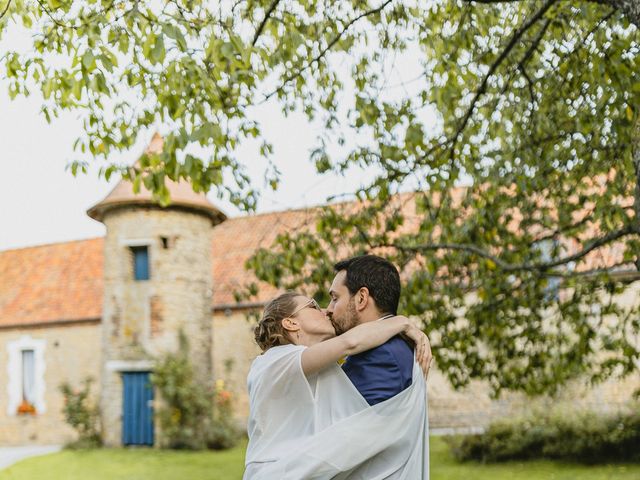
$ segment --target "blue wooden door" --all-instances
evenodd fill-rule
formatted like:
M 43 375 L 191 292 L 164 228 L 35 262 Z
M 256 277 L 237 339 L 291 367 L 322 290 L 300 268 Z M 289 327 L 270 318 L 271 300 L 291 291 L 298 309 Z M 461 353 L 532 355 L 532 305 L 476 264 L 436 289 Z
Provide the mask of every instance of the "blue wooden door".
M 153 413 L 152 402 L 154 397 L 153 392 L 153 388 L 149 379 L 149 372 L 123 372 L 123 418 L 122 441 L 123 445 L 153 445 L 154 440 Z

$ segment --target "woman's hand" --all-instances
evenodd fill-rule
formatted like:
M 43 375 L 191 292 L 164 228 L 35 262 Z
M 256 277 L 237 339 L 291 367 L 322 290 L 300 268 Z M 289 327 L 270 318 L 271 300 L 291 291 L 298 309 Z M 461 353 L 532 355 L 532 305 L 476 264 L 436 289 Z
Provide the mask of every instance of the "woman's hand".
M 427 335 L 421 330 L 411 323 L 404 333 L 408 338 L 414 342 L 416 353 L 416 358 L 423 371 L 425 378 L 427 378 L 432 358 L 431 346 Z

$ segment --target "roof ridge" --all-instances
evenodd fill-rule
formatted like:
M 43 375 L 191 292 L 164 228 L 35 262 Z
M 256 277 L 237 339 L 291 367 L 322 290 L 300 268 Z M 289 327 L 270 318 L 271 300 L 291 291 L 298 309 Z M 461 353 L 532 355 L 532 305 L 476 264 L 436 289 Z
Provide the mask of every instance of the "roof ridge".
M 246 214 L 237 216 L 229 217 L 217 226 L 223 225 L 228 222 L 250 218 L 264 217 L 270 215 L 274 215 L 310 211 L 329 206 L 337 206 L 351 204 L 357 202 L 357 198 L 352 200 L 344 200 L 333 203 L 320 203 L 303 207 L 291 208 L 280 210 L 274 210 L 265 212 Z M 48 246 L 60 245 L 78 242 L 83 242 L 100 239 L 105 239 L 104 235 L 100 236 L 62 241 L 56 241 L 26 246 L 9 248 L 5 250 L 0 249 L 0 254 L 7 252 L 11 252 L 21 250 L 40 248 Z M 395 195 L 404 195 L 417 193 L 413 191 L 408 192 L 402 192 Z
M 223 225 L 230 221 L 251 218 L 264 217 L 264 216 L 280 214 L 300 212 L 316 209 L 328 205 L 326 204 L 320 204 L 306 207 L 289 208 L 282 210 L 274 210 L 265 212 L 255 213 L 246 213 L 243 215 L 229 217 L 223 222 L 218 225 Z
M 311 205 L 304 207 L 288 208 L 281 210 L 273 210 L 265 212 L 246 214 L 245 215 L 228 217 L 226 221 L 221 223 L 220 226 L 230 220 L 238 220 L 246 218 L 253 218 L 270 215 L 285 213 L 290 213 L 299 212 L 323 208 L 324 207 L 346 205 L 356 203 L 359 199 L 354 199 L 352 200 L 345 200 L 334 202 L 324 202 Z M 410 192 L 403 192 L 393 195 L 403 195 L 417 193 L 412 191 Z
M 40 244 L 24 246 L 20 247 L 9 248 L 5 250 L 0 250 L 0 254 L 8 252 L 14 252 L 20 250 L 35 249 L 49 246 L 62 245 L 66 244 L 75 243 L 88 242 L 93 240 L 104 239 L 104 236 L 99 236 L 97 237 L 91 237 L 82 239 L 77 239 L 62 241 L 57 241 Z

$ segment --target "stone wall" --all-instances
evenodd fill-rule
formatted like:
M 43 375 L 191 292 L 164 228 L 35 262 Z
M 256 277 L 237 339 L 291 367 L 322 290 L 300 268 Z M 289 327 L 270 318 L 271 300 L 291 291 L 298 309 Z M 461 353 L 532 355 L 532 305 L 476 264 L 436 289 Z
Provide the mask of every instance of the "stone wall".
M 0 332 L 0 425 L 0 445 L 51 444 L 63 444 L 76 438 L 75 433 L 65 422 L 62 412 L 63 404 L 63 397 L 58 388 L 61 383 L 68 382 L 73 387 L 80 387 L 84 379 L 89 375 L 96 380 L 92 386 L 92 392 L 97 403 L 101 360 L 100 349 L 100 324 L 94 323 L 43 328 L 18 329 Z M 7 345 L 24 337 L 44 341 L 44 396 L 45 411 L 33 415 L 15 415 L 8 412 L 8 403 L 9 363 Z
M 156 208 L 134 207 L 119 209 L 106 214 L 104 221 L 108 231 L 105 239 L 103 331 L 102 345 L 105 360 L 102 378 L 102 408 L 105 427 L 105 441 L 107 445 L 119 445 L 121 436 L 122 390 L 121 371 L 151 370 L 151 360 L 160 354 L 178 350 L 178 331 L 183 330 L 190 342 L 190 357 L 196 368 L 196 375 L 199 381 L 206 382 L 212 377 L 211 360 L 211 304 L 212 300 L 211 219 L 204 215 L 178 210 L 160 210 Z M 133 257 L 130 248 L 143 245 L 148 247 L 150 280 L 135 280 L 133 272 Z
M 213 347 L 212 351 L 214 379 L 224 379 L 225 387 L 233 393 L 235 398 L 235 408 L 239 421 L 244 424 L 248 414 L 248 399 L 246 389 L 246 381 L 251 362 L 261 352 L 253 340 L 253 320 L 247 320 L 247 316 L 240 312 L 227 313 L 221 312 L 213 315 Z
M 96 379 L 93 391 L 97 397 L 101 379 L 103 359 L 101 353 L 102 326 L 95 322 L 68 325 L 8 330 L 0 330 L 0 445 L 49 444 L 61 444 L 75 439 L 74 431 L 65 423 L 62 413 L 63 399 L 57 387 L 65 381 L 76 387 L 89 375 Z M 636 373 L 622 381 L 613 379 L 595 387 L 577 381 L 564 388 L 556 398 L 529 399 L 520 394 L 507 394 L 497 400 L 491 399 L 486 383 L 474 382 L 464 390 L 454 391 L 436 366 L 431 372 L 428 384 L 430 425 L 433 430 L 450 431 L 461 431 L 483 427 L 496 418 L 515 415 L 528 411 L 535 407 L 544 408 L 561 405 L 574 409 L 585 408 L 603 412 L 610 412 L 625 408 L 633 392 L 640 388 L 640 374 Z M 237 418 L 244 425 L 248 414 L 248 401 L 246 391 L 246 379 L 252 360 L 260 353 L 253 341 L 253 325 L 242 311 L 217 311 L 214 315 L 208 314 L 209 327 L 212 331 L 213 347 L 206 363 L 212 363 L 213 369 L 207 381 L 213 384 L 216 379 L 224 379 L 226 388 L 234 393 Z M 9 361 L 8 344 L 26 338 L 44 344 L 43 398 L 46 410 L 34 416 L 16 416 L 8 413 L 9 385 Z M 119 443 L 122 408 L 121 404 L 122 392 L 120 370 L 112 363 L 104 362 L 105 368 L 109 366 L 109 386 L 103 398 L 108 413 L 103 416 L 105 423 L 111 422 L 112 443 Z M 623 304 L 631 305 L 640 295 L 637 286 L 618 300 Z M 129 357 L 121 360 L 130 366 L 151 369 L 151 363 L 144 365 L 145 359 Z M 165 312 L 177 312 L 177 305 L 163 304 L 160 322 L 164 322 Z M 195 314 L 188 307 L 181 311 L 184 319 Z M 163 291 L 161 287 L 154 288 L 153 292 Z M 150 324 L 153 320 L 151 313 L 147 318 Z M 166 348 L 175 344 L 167 340 Z M 198 340 L 197 333 L 191 339 Z
M 214 377 L 224 379 L 236 398 L 236 412 L 239 423 L 245 425 L 248 414 L 248 399 L 246 389 L 246 379 L 252 361 L 261 352 L 253 341 L 252 320 L 247 320 L 246 315 L 240 312 L 227 313 L 219 312 L 213 316 L 213 355 Z M 480 382 L 475 382 L 467 389 L 458 392 L 453 390 L 440 371 L 435 368 L 430 373 L 428 385 L 430 425 L 434 428 L 446 428 L 461 429 L 477 427 L 486 425 L 488 420 L 504 414 L 506 408 L 514 410 L 516 397 L 495 401 L 490 398 L 487 388 Z M 232 368 L 230 374 L 225 373 L 225 365 L 232 362 Z
M 495 419 L 520 415 L 536 408 L 547 409 L 551 407 L 564 406 L 571 409 L 582 408 L 606 413 L 626 408 L 634 392 L 640 388 L 640 372 L 621 380 L 612 379 L 594 387 L 578 380 L 565 387 L 553 398 L 543 397 L 531 398 L 519 393 L 504 393 L 497 399 L 492 398 L 487 383 L 474 381 L 467 387 L 457 391 L 452 388 L 443 374 L 437 368 L 437 358 L 428 379 L 429 411 L 430 425 L 433 430 L 442 432 L 471 431 L 482 429 Z M 253 340 L 252 325 L 254 320 L 249 321 L 243 312 L 215 312 L 213 319 L 213 354 L 214 376 L 227 379 L 236 397 L 236 411 L 239 422 L 244 425 L 248 415 L 248 400 L 246 390 L 246 378 L 252 360 L 260 353 Z M 623 305 L 632 305 L 640 296 L 640 281 L 617 300 Z M 231 373 L 225 376 L 225 365 L 231 359 L 233 366 Z

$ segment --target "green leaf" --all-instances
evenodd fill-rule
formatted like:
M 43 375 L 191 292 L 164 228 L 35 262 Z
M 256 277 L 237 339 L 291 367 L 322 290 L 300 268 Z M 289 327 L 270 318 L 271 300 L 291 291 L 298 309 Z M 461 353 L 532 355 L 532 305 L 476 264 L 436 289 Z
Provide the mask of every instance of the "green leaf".
M 185 38 L 180 28 L 175 25 L 171 24 L 164 24 L 162 28 L 165 35 L 172 39 L 176 41 L 176 43 L 182 52 L 187 50 L 187 43 Z
M 93 54 L 90 50 L 86 50 L 82 57 L 82 64 L 85 69 L 89 72 L 93 71 L 95 69 L 96 65 L 96 60 Z
M 165 56 L 165 51 L 164 40 L 163 36 L 157 36 L 155 39 L 155 43 L 151 52 L 150 58 L 153 63 L 163 63 Z

